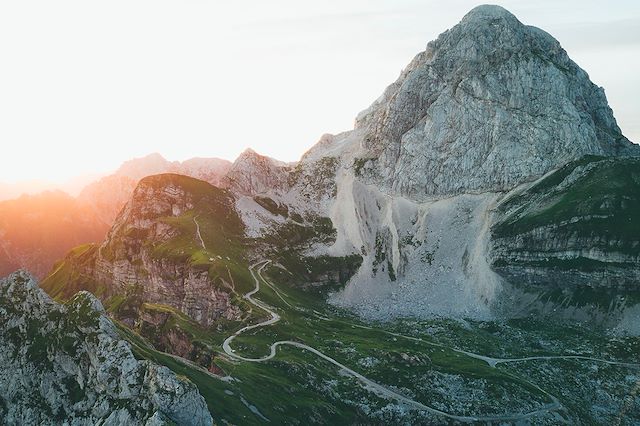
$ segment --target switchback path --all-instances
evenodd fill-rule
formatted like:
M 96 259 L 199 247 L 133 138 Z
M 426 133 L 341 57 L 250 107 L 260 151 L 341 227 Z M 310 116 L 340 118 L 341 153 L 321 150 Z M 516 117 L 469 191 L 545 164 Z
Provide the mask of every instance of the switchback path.
M 276 356 L 277 348 L 281 346 L 291 346 L 308 351 L 338 367 L 346 373 L 359 380 L 364 387 L 381 397 L 395 400 L 409 408 L 434 414 L 462 422 L 479 422 L 516 421 L 528 419 L 547 412 L 558 410 L 562 407 L 558 399 L 534 384 L 530 384 L 549 398 L 551 402 L 536 410 L 525 413 L 517 413 L 498 416 L 464 416 L 452 414 L 426 405 L 405 396 L 371 380 L 316 349 L 310 346 L 295 341 L 278 341 L 272 344 L 268 355 L 258 358 L 250 358 L 239 355 L 231 348 L 231 343 L 236 337 L 245 332 L 253 329 L 270 325 L 277 323 L 281 317 L 266 304 L 252 297 L 260 290 L 260 281 L 264 279 L 260 273 L 271 261 L 263 261 L 250 266 L 249 270 L 256 284 L 255 289 L 247 293 L 243 296 L 246 300 L 270 314 L 271 318 L 260 323 L 244 327 L 237 331 L 226 339 L 223 344 L 223 348 L 226 354 L 233 359 L 246 362 L 265 362 L 272 359 Z
M 204 250 L 207 250 L 207 248 L 205 244 L 201 235 L 200 227 L 198 222 L 197 221 L 197 217 L 196 215 L 193 219 L 194 222 L 196 226 L 196 236 L 199 242 Z
M 593 357 L 580 355 L 563 355 L 541 356 L 533 356 L 518 358 L 496 358 L 483 355 L 459 349 L 454 348 L 441 344 L 415 337 L 387 331 L 376 328 L 355 324 L 351 324 L 352 327 L 360 328 L 379 332 L 404 339 L 416 341 L 432 346 L 444 348 L 485 362 L 490 366 L 495 368 L 499 364 L 545 360 L 579 360 L 596 362 L 609 365 L 613 365 L 631 368 L 640 368 L 640 364 L 614 361 Z

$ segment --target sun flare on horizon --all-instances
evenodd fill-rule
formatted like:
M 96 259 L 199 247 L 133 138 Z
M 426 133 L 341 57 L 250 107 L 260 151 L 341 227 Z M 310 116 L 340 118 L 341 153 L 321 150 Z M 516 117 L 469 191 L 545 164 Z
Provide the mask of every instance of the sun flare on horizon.
M 186 6 L 167 1 L 118 1 L 107 4 L 69 0 L 55 3 L 35 0 L 0 4 L 0 52 L 6 64 L 0 70 L 0 137 L 4 151 L 0 173 L 0 183 L 9 184 L 25 181 L 46 181 L 54 186 L 75 178 L 110 173 L 126 160 L 157 152 L 172 161 L 198 157 L 219 157 L 233 161 L 246 147 L 284 161 L 295 161 L 324 134 L 350 130 L 356 114 L 367 107 L 399 74 L 402 68 L 438 34 L 454 25 L 476 2 L 463 1 L 441 8 L 436 1 L 333 1 L 311 4 L 282 0 L 265 4 L 256 0 L 224 5 L 216 2 L 189 2 Z M 623 0 L 602 10 L 598 2 L 542 2 L 530 7 L 514 0 L 499 2 L 510 9 L 525 23 L 534 23 L 554 35 L 597 84 L 604 86 L 621 129 L 632 141 L 640 141 L 640 77 L 636 71 L 640 56 L 640 5 Z

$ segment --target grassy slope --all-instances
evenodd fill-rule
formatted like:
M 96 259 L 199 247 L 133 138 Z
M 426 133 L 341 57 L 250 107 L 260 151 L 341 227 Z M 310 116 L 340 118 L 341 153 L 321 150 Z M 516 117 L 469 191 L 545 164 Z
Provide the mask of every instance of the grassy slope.
M 207 271 L 212 284 L 230 294 L 232 302 L 244 312 L 244 320 L 260 318 L 261 312 L 253 312 L 241 295 L 249 291 L 253 282 L 247 268 L 242 223 L 232 207 L 234 202 L 227 192 L 195 179 L 176 175 L 163 175 L 146 179 L 146 185 L 156 185 L 160 188 L 170 183 L 181 187 L 194 199 L 194 208 L 177 217 L 149 217 L 172 227 L 175 237 L 156 242 L 143 235 L 132 235 L 136 229 L 122 227 L 124 235 L 117 233 L 101 248 L 96 245 L 88 245 L 75 248 L 61 261 L 57 263 L 49 276 L 41 283 L 41 287 L 54 298 L 62 301 L 67 300 L 81 290 L 87 290 L 99 296 L 112 317 L 136 325 L 136 329 L 153 341 L 167 343 L 166 337 L 170 334 L 186 339 L 199 350 L 194 350 L 194 356 L 200 357 L 203 352 L 216 352 L 206 349 L 221 344 L 210 331 L 186 316 L 179 309 L 166 305 L 145 303 L 139 283 L 119 284 L 118 288 L 111 283 L 98 279 L 94 272 L 99 249 L 102 256 L 111 260 L 120 260 L 126 244 L 136 244 L 156 261 L 165 264 L 173 264 L 199 271 Z M 241 325 L 238 321 L 231 321 L 221 318 L 211 327 L 219 332 L 235 329 Z M 139 325 L 138 317 L 144 313 L 163 320 L 156 329 L 148 324 Z M 206 250 L 196 236 L 196 219 Z
M 608 159 L 590 156 L 569 164 L 549 176 L 523 193 L 512 198 L 499 207 L 502 212 L 512 211 L 509 215 L 493 228 L 494 234 L 499 237 L 516 235 L 540 227 L 560 223 L 579 216 L 597 216 L 571 224 L 569 229 L 583 235 L 597 234 L 630 239 L 640 239 L 640 159 L 635 158 L 621 159 Z M 563 180 L 578 167 L 588 165 L 592 168 L 569 187 L 559 187 Z M 528 207 L 532 200 L 535 204 L 534 208 Z
M 233 280 L 238 286 L 238 291 L 248 289 L 251 284 L 251 280 L 244 257 L 245 251 L 242 222 L 229 206 L 232 202 L 228 193 L 202 181 L 178 175 L 155 176 L 151 184 L 158 185 L 166 184 L 165 180 L 170 178 L 173 183 L 179 185 L 196 200 L 194 208 L 178 217 L 152 217 L 151 219 L 163 222 L 176 231 L 177 236 L 159 243 L 145 240 L 146 235 L 141 235 L 139 239 L 129 229 L 127 235 L 115 235 L 101 250 L 101 256 L 113 260 L 121 245 L 125 244 L 130 240 L 139 240 L 144 250 L 148 250 L 157 260 L 187 265 L 208 271 L 213 283 L 220 284 L 219 278 L 223 278 L 227 281 Z M 54 298 L 67 299 L 81 289 L 92 291 L 100 295 L 102 289 L 92 281 L 92 277 L 79 273 L 83 270 L 90 270 L 97 256 L 98 246 L 81 246 L 71 251 L 62 262 L 56 264 L 51 274 L 40 285 Z M 197 220 L 206 249 L 202 247 L 196 237 L 196 224 L 193 218 Z
M 73 249 L 66 255 L 64 259 L 56 263 L 50 273 L 39 285 L 53 298 L 59 301 L 67 300 L 79 291 L 84 290 L 89 291 L 98 297 L 102 296 L 107 289 L 103 286 L 98 284 L 88 272 L 92 269 L 95 263 L 96 254 L 99 246 L 96 244 L 87 244 Z
M 281 283 L 277 285 L 278 294 L 264 281 L 257 297 L 275 308 L 282 317 L 280 322 L 272 326 L 256 329 L 237 338 L 231 346 L 244 356 L 264 356 L 273 342 L 280 340 L 294 340 L 308 344 L 372 379 L 426 404 L 459 414 L 499 414 L 534 409 L 548 402 L 548 397 L 535 386 L 541 384 L 544 390 L 558 396 L 569 411 L 568 418 L 588 423 L 594 421 L 590 408 L 591 380 L 597 380 L 605 388 L 634 372 L 619 368 L 572 361 L 510 364 L 492 368 L 482 361 L 451 351 L 450 346 L 500 357 L 561 354 L 569 351 L 606 358 L 638 362 L 640 342 L 637 338 L 609 338 L 579 327 L 560 326 L 528 320 L 506 324 L 488 323 L 465 323 L 443 320 L 402 322 L 375 326 L 371 330 L 357 319 L 326 305 L 313 294 Z M 123 333 L 133 345 L 137 354 L 165 365 L 196 383 L 206 399 L 215 418 L 235 424 L 263 424 L 262 416 L 277 424 L 310 424 L 393 423 L 407 421 L 417 424 L 428 423 L 419 413 L 401 415 L 384 407 L 389 403 L 361 388 L 355 379 L 344 376 L 332 365 L 303 350 L 287 347 L 280 348 L 275 359 L 265 363 L 255 364 L 219 358 L 218 362 L 234 380 L 223 381 L 155 351 L 140 337 L 123 328 Z M 571 380 L 580 391 L 567 392 L 564 385 Z M 228 331 L 212 336 L 212 341 L 222 342 Z M 424 341 L 404 339 L 388 332 L 417 337 Z M 589 365 L 599 366 L 596 370 L 585 367 Z M 631 392 L 631 385 L 621 391 Z M 258 411 L 251 411 L 247 406 L 254 406 Z M 431 345 L 439 342 L 446 347 Z

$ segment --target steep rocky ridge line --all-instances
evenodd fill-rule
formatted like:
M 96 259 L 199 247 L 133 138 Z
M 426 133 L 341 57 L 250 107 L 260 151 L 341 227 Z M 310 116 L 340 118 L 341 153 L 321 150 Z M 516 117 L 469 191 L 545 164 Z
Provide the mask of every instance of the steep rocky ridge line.
M 204 400 L 192 383 L 179 378 L 167 368 L 135 359 L 128 344 L 120 339 L 113 323 L 107 318 L 100 302 L 91 293 L 81 292 L 64 305 L 53 302 L 38 286 L 34 279 L 25 272 L 18 272 L 0 282 L 0 320 L 4 326 L 0 329 L 0 357 L 3 367 L 0 371 L 0 417 L 2 424 L 13 425 L 30 424 L 55 425 L 64 421 L 70 424 L 159 425 L 180 424 L 198 426 L 210 426 L 212 421 Z

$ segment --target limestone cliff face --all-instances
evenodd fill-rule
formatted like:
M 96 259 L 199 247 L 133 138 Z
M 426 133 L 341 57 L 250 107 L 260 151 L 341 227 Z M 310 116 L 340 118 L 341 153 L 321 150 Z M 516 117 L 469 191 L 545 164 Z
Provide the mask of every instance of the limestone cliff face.
M 420 52 L 377 102 L 358 116 L 355 130 L 335 136 L 326 136 L 304 156 L 299 166 L 309 170 L 321 160 L 335 160 L 335 197 L 324 205 L 337 230 L 337 240 L 327 251 L 333 253 L 362 253 L 365 259 L 359 272 L 344 289 L 333 296 L 332 302 L 359 310 L 365 315 L 385 318 L 407 315 L 491 316 L 491 308 L 502 292 L 504 278 L 511 274 L 514 281 L 562 281 L 563 273 L 530 268 L 532 262 L 556 258 L 601 257 L 612 276 L 602 280 L 603 285 L 628 272 L 628 281 L 637 279 L 632 267 L 637 255 L 626 256 L 613 249 L 619 241 L 604 234 L 566 234 L 560 219 L 551 218 L 541 226 L 506 239 L 489 229 L 503 218 L 496 208 L 507 194 L 572 161 L 591 154 L 615 159 L 638 155 L 640 150 L 621 134 L 602 89 L 594 85 L 552 36 L 537 28 L 524 25 L 510 13 L 498 6 L 480 6 Z M 624 204 L 624 192 L 637 190 L 627 183 L 611 210 Z M 589 206 L 579 216 L 598 215 L 599 206 Z M 575 279 L 586 284 L 579 265 L 572 269 Z M 598 202 L 607 203 L 605 184 L 598 193 Z M 626 225 L 621 223 L 609 224 L 622 232 Z M 525 197 L 522 201 L 523 209 L 531 205 Z M 630 217 L 630 223 L 637 227 L 638 218 Z M 589 175 L 588 180 L 598 180 L 597 173 Z M 507 258 L 508 270 L 499 265 Z M 578 185 L 577 180 L 565 184 Z
M 0 363 L 0 417 L 2 424 L 13 425 L 33 424 L 50 425 L 64 424 L 75 425 L 103 424 L 108 425 L 162 425 L 176 424 L 207 426 L 213 423 L 203 398 L 193 384 L 178 378 L 170 370 L 147 361 L 137 361 L 128 344 L 119 338 L 115 326 L 105 315 L 101 303 L 88 292 L 79 293 L 64 305 L 53 302 L 27 273 L 18 272 L 0 282 Z
M 587 74 L 572 61 L 556 39 L 540 29 L 522 24 L 509 12 L 499 6 L 480 6 L 468 13 L 460 23 L 441 35 L 416 57 L 376 103 L 358 116 L 356 128 L 364 130 L 363 151 L 360 159 L 362 176 L 368 182 L 375 183 L 388 193 L 419 199 L 473 192 L 503 191 L 539 177 L 549 171 L 586 154 L 611 155 L 627 154 L 639 151 L 620 132 L 602 89 L 591 83 Z
M 140 287 L 144 301 L 167 304 L 177 308 L 190 317 L 204 325 L 209 325 L 219 318 L 236 319 L 240 312 L 230 301 L 230 295 L 227 288 L 213 285 L 207 267 L 199 267 L 188 261 L 188 253 L 176 253 L 171 250 L 171 239 L 180 237 L 181 232 L 180 225 L 188 225 L 193 231 L 188 245 L 198 249 L 197 218 L 183 216 L 203 203 L 211 203 L 210 208 L 220 215 L 231 216 L 235 214 L 233 196 L 205 183 L 174 175 L 161 175 L 143 180 L 114 224 L 99 252 L 96 262 L 96 274 L 102 281 L 115 284 L 121 292 L 127 286 Z M 163 219 L 182 217 L 187 223 L 172 224 L 170 220 Z M 185 182 L 197 186 L 192 191 Z M 168 256 L 163 254 L 163 246 L 169 250 Z

